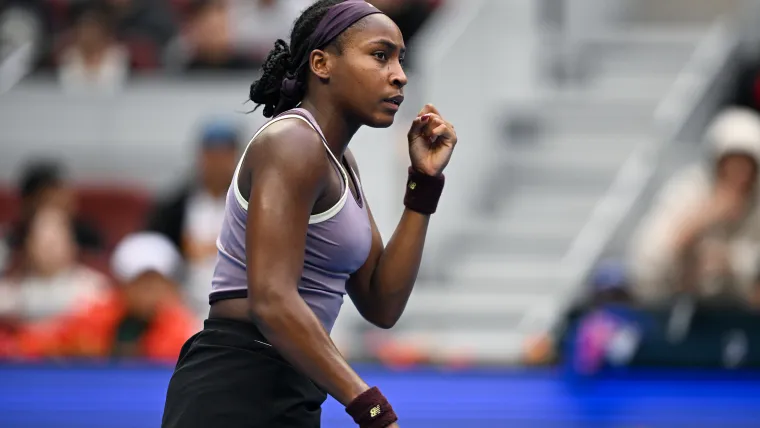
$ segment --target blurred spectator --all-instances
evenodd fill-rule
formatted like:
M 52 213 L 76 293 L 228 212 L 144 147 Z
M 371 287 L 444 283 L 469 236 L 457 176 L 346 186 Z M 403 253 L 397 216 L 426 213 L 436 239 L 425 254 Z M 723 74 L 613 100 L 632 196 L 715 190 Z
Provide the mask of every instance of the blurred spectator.
M 103 246 L 103 238 L 97 230 L 77 216 L 77 206 L 75 192 L 67 182 L 61 167 L 56 162 L 40 161 L 34 161 L 28 165 L 23 172 L 19 185 L 19 191 L 21 199 L 21 217 L 7 237 L 9 246 L 13 249 L 19 248 L 26 238 L 29 223 L 39 209 L 46 207 L 54 207 L 64 211 L 71 220 L 71 227 L 75 241 L 80 248 L 87 250 L 101 250 Z
M 21 324 L 49 319 L 71 311 L 78 306 L 99 295 L 107 285 L 107 279 L 96 271 L 77 263 L 77 245 L 71 228 L 69 214 L 57 207 L 49 206 L 39 209 L 32 218 L 22 246 L 19 270 L 0 284 L 0 311 L 6 319 L 11 319 Z
M 210 122 L 204 126 L 199 144 L 197 163 L 198 177 L 193 179 L 191 183 L 185 185 L 171 198 L 159 203 L 149 222 L 149 229 L 164 234 L 179 248 L 183 256 L 191 263 L 206 260 L 216 255 L 216 242 L 224 216 L 225 197 L 235 171 L 240 145 L 240 136 L 238 128 L 232 123 L 221 120 Z
M 112 8 L 114 19 L 114 27 L 119 38 L 126 41 L 135 40 L 143 40 L 158 46 L 164 46 L 177 34 L 177 27 L 175 17 L 168 1 L 146 0 L 104 0 Z
M 0 277 L 3 277 L 10 262 L 10 250 L 5 240 L 0 240 Z
M 173 196 L 158 205 L 149 222 L 149 229 L 165 235 L 175 244 L 189 264 L 188 290 L 195 307 L 202 312 L 208 309 L 208 293 L 217 253 L 216 242 L 224 218 L 226 195 L 236 167 L 240 146 L 240 131 L 234 124 L 221 120 L 208 123 L 203 129 L 197 158 L 199 176 L 190 183 L 184 186 Z
M 592 291 L 590 302 L 592 306 L 596 306 L 608 304 L 616 304 L 620 303 L 625 304 L 632 303 L 628 273 L 624 263 L 613 259 L 600 261 L 593 273 L 591 281 Z
M 229 19 L 229 5 L 227 0 L 193 0 L 188 9 L 188 19 L 183 31 L 167 50 L 167 64 L 171 69 L 189 71 L 228 70 L 242 70 L 255 68 L 258 64 L 252 60 L 250 56 L 241 55 L 233 43 Z
M 41 323 L 22 330 L 18 337 L 18 353 L 28 357 L 95 357 L 140 358 L 168 362 L 175 362 L 183 343 L 200 328 L 197 321 L 182 305 L 177 296 L 177 283 L 172 279 L 181 265 L 181 258 L 172 245 L 162 236 L 150 233 L 139 233 L 126 238 L 117 246 L 112 259 L 112 269 L 119 283 L 109 294 L 87 306 L 58 318 L 53 322 Z
M 32 70 L 42 50 L 44 42 L 43 24 L 39 9 L 39 5 L 37 0 L 16 1 L 0 0 L 0 92 L 10 88 Z
M 376 0 L 371 3 L 394 20 L 401 30 L 405 40 L 408 42 L 413 39 L 417 32 L 420 30 L 431 14 L 439 5 L 440 1 L 434 0 Z
M 229 17 L 231 24 L 231 36 L 234 44 L 239 51 L 251 51 L 255 61 L 263 63 L 268 53 L 277 39 L 289 40 L 290 32 L 294 22 L 300 14 L 304 10 L 313 2 L 309 0 L 230 0 L 229 7 Z
M 553 331 L 531 338 L 526 345 L 523 359 L 526 364 L 537 365 L 553 363 L 558 358 L 559 346 L 562 339 L 566 336 L 569 329 L 586 314 L 591 313 L 608 305 L 626 305 L 631 303 L 630 287 L 628 274 L 623 263 L 616 260 L 601 260 L 592 273 L 589 283 L 589 288 L 583 297 L 575 304 L 571 306 Z
M 758 161 L 760 157 L 760 117 L 751 110 L 740 108 L 729 108 L 718 115 L 708 130 L 707 139 L 711 146 L 710 157 L 705 164 L 691 166 L 673 176 L 662 190 L 634 238 L 632 246 L 632 272 L 635 276 L 634 294 L 644 302 L 650 304 L 666 301 L 679 292 L 689 292 L 714 301 L 720 297 L 736 302 L 750 302 L 758 291 L 755 281 L 758 271 L 760 235 L 760 206 L 758 202 Z
M 440 0 L 376 0 L 371 2 L 375 6 L 391 18 L 397 24 L 401 31 L 407 46 L 408 54 L 413 48 L 414 38 L 441 2 Z M 414 54 L 408 56 L 413 64 Z
M 125 82 L 129 74 L 130 60 L 128 50 L 116 41 L 113 25 L 113 17 L 109 9 L 101 3 L 88 2 L 78 6 L 75 15 L 71 42 L 62 52 L 58 66 L 59 77 L 64 89 L 78 91 L 92 89 L 103 91 L 112 91 L 121 87 Z

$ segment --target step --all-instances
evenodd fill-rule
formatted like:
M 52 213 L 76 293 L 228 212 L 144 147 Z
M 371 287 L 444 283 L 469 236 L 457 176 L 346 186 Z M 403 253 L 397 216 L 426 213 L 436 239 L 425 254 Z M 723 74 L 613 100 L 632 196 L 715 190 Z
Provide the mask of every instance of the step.
M 672 26 L 678 23 L 688 22 L 708 24 L 723 14 L 729 12 L 734 11 L 746 4 L 743 0 L 712 0 L 708 1 L 680 0 L 641 0 L 632 3 L 630 19 L 643 22 L 657 22 Z
M 611 68 L 604 67 L 596 70 L 588 85 L 588 100 L 595 101 L 600 100 L 615 104 L 624 102 L 653 110 L 662 97 L 672 86 L 678 74 L 684 65 L 680 63 L 671 70 L 663 71 L 652 67 L 650 64 L 641 64 L 649 70 L 641 71 L 630 64 L 612 62 L 608 64 Z
M 638 141 L 632 143 L 624 138 L 612 141 L 608 139 L 597 144 L 568 141 L 564 144 L 553 144 L 549 142 L 540 142 L 534 145 L 528 145 L 517 148 L 511 150 L 506 160 L 508 165 L 521 165 L 538 169 L 548 168 L 553 169 L 579 169 L 586 170 L 590 169 L 604 171 L 617 169 L 629 156 L 635 149 Z
M 634 135 L 650 133 L 654 125 L 654 111 L 650 108 L 642 108 L 638 106 L 622 104 L 616 105 L 609 105 L 604 103 L 594 104 L 578 104 L 572 107 L 555 107 L 547 106 L 544 118 L 547 128 L 561 134 L 575 135 L 580 133 L 610 136 L 610 134 L 618 136 L 634 134 Z
M 529 255 L 556 258 L 562 258 L 567 254 L 577 234 L 577 229 L 568 228 L 556 233 L 543 232 L 534 234 L 519 232 L 512 234 L 501 232 L 493 235 L 480 234 L 461 239 L 457 246 L 453 248 L 448 259 L 454 264 L 457 257 L 463 254 L 471 254 L 476 258 L 493 256 L 494 259 L 505 260 L 515 257 L 531 256 Z M 445 269 L 450 269 L 454 266 L 448 265 Z M 518 223 L 515 228 L 519 227 Z
M 676 73 L 670 72 L 653 75 L 647 74 L 643 75 L 630 71 L 610 72 L 594 70 L 593 74 L 588 79 L 563 86 L 546 89 L 540 96 L 545 104 L 571 108 L 579 104 L 632 105 L 647 109 L 654 109 L 662 95 L 666 91 L 672 86 Z
M 503 218 L 508 218 L 522 221 L 530 219 L 539 222 L 555 221 L 559 219 L 572 219 L 585 218 L 598 202 L 601 195 L 595 192 L 586 192 L 583 188 L 573 192 L 565 192 L 560 189 L 556 189 L 539 186 L 529 186 L 517 185 L 509 198 L 499 205 L 498 215 Z
M 530 254 L 548 256 L 559 258 L 563 257 L 569 250 L 576 234 L 573 230 L 560 234 L 553 235 L 547 234 L 532 236 L 525 234 L 516 234 L 512 236 L 500 236 L 496 237 L 486 236 L 482 237 L 479 246 L 474 250 L 477 254 L 490 253 L 505 258 Z
M 449 266 L 451 270 L 449 279 L 451 283 L 464 286 L 477 283 L 492 284 L 497 282 L 522 283 L 528 284 L 544 281 L 560 281 L 566 278 L 566 273 L 561 269 L 560 259 L 547 257 L 532 256 L 527 254 L 521 255 L 512 255 L 507 257 L 491 252 L 480 253 L 475 251 L 470 251 Z
M 624 48 L 634 48 L 655 53 L 665 52 L 669 50 L 690 49 L 707 34 L 710 29 L 710 25 L 699 24 L 691 25 L 651 25 L 643 24 L 633 25 L 621 23 L 614 29 L 587 35 L 583 40 L 588 44 L 596 48 L 606 48 L 612 51 L 619 51 Z
M 517 187 L 550 188 L 557 192 L 566 193 L 603 194 L 606 190 L 627 158 L 610 160 L 609 164 L 600 163 L 591 163 L 586 165 L 568 162 L 564 162 L 558 157 L 553 156 L 544 162 L 535 162 L 529 156 L 522 160 L 518 158 L 506 163 L 503 174 L 504 182 L 502 189 L 511 192 Z
M 447 293 L 440 292 L 414 292 L 404 312 L 404 325 L 420 327 L 424 324 L 440 328 L 463 326 L 474 328 L 489 328 L 490 325 L 497 324 L 504 327 L 519 328 L 526 314 L 551 304 L 555 298 L 555 294 L 546 289 L 542 294 L 526 288 L 520 290 L 515 287 L 511 288 L 480 290 L 464 286 L 451 288 Z
M 592 76 L 625 76 L 633 78 L 637 76 L 644 82 L 652 76 L 664 78 L 668 77 L 673 78 L 680 73 L 691 57 L 696 45 L 687 48 L 681 47 L 669 49 L 652 49 L 648 47 L 641 48 L 635 47 L 624 47 L 617 49 L 604 49 L 594 52 L 592 72 Z M 666 82 L 660 81 L 661 84 Z
M 533 237 L 550 237 L 563 236 L 569 238 L 574 237 L 574 232 L 568 232 L 580 230 L 586 221 L 576 221 L 564 218 L 559 221 L 551 222 L 545 222 L 529 220 L 525 222 L 517 223 L 508 219 L 494 216 L 482 220 L 465 226 L 459 233 L 475 236 L 479 239 L 483 237 L 488 237 L 496 239 L 501 239 Z
M 467 279 L 466 281 L 462 279 L 466 273 L 461 271 L 458 280 L 450 279 L 447 282 L 451 288 L 459 287 L 466 288 L 468 292 L 477 293 L 483 292 L 484 293 L 496 292 L 501 293 L 522 293 L 527 291 L 540 295 L 553 295 L 567 292 L 572 285 L 569 280 L 563 280 L 562 275 L 558 274 L 546 275 L 533 277 L 517 276 L 520 273 L 505 273 L 497 278 L 488 278 L 477 280 Z
M 431 329 L 418 329 L 393 332 L 390 336 L 395 340 L 403 343 L 412 344 L 421 351 L 442 361 L 463 359 L 475 363 L 518 363 L 529 335 L 506 328 L 495 328 L 491 330 L 476 330 L 463 328 L 457 329 Z

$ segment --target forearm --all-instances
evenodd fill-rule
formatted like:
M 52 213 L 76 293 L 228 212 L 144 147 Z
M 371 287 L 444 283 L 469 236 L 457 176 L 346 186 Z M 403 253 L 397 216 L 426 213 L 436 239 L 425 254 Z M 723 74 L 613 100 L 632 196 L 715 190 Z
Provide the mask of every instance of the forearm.
M 672 239 L 671 247 L 676 257 L 683 257 L 693 246 L 699 236 L 715 222 L 712 219 L 708 214 L 701 212 L 697 212 L 692 216 L 685 219 L 678 228 Z
M 418 213 L 409 209 L 405 209 L 393 235 L 383 251 L 373 273 L 370 284 L 373 305 L 385 320 L 391 325 L 395 323 L 401 315 L 411 294 L 420 267 L 427 230 L 430 216 Z
M 321 387 L 338 401 L 345 406 L 361 393 L 369 389 L 368 385 L 360 378 L 344 359 L 319 321 L 307 305 L 298 295 L 291 299 L 276 297 L 263 300 L 250 311 L 252 319 L 270 343 L 286 360 Z

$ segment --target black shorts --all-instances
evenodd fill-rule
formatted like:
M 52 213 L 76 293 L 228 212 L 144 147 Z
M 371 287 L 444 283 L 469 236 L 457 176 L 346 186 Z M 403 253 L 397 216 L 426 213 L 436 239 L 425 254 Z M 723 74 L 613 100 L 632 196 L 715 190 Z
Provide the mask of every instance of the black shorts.
M 327 397 L 326 393 L 288 363 L 269 345 L 253 324 L 230 320 L 207 319 L 203 330 L 188 340 L 182 349 L 168 388 L 162 423 L 163 428 L 320 428 L 321 406 Z

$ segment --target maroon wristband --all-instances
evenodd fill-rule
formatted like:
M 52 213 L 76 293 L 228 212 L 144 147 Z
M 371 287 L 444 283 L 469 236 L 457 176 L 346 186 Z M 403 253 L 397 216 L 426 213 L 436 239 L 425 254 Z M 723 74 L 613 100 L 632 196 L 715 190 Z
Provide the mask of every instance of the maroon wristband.
M 407 208 L 413 211 L 428 215 L 435 213 L 440 198 L 442 193 L 445 181 L 444 175 L 436 176 L 425 175 L 409 166 L 404 204 Z
M 373 387 L 358 396 L 346 407 L 346 411 L 361 428 L 384 428 L 397 421 L 398 419 L 393 409 L 377 387 Z

